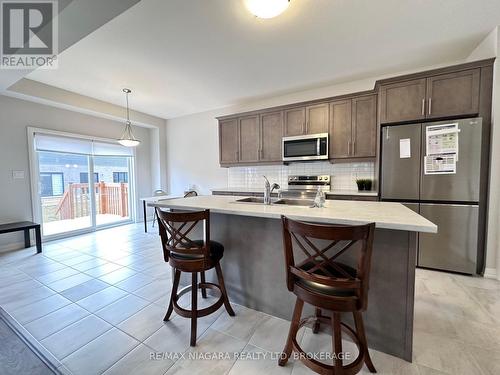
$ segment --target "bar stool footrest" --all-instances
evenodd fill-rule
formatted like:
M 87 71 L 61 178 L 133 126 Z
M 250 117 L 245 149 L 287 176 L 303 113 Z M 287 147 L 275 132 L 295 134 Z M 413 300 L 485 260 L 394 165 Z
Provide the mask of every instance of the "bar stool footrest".
M 358 373 L 363 366 L 364 360 L 364 348 L 353 329 L 345 323 L 340 322 L 342 330 L 350 336 L 357 348 L 359 353 L 356 359 L 351 363 L 342 367 L 342 375 L 353 375 Z M 309 358 L 306 352 L 301 348 L 296 339 L 295 335 L 292 340 L 293 350 L 299 353 L 299 360 L 306 366 L 316 373 L 327 375 L 335 375 L 335 367 L 332 365 L 328 365 L 313 358 Z M 311 321 L 319 320 L 325 323 L 331 324 L 331 320 L 329 317 L 321 316 L 309 316 L 300 320 L 297 332 L 304 326 Z
M 216 311 L 222 306 L 224 302 L 224 298 L 223 294 L 219 285 L 212 283 L 205 282 L 205 283 L 198 283 L 198 289 L 207 289 L 218 290 L 220 294 L 218 300 L 209 306 L 203 309 L 197 310 L 197 317 L 203 317 L 211 314 Z M 187 318 L 192 318 L 192 310 L 190 310 L 180 307 L 177 302 L 181 296 L 187 293 L 192 292 L 192 286 L 188 285 L 180 290 L 174 298 L 172 302 L 174 310 L 179 316 Z

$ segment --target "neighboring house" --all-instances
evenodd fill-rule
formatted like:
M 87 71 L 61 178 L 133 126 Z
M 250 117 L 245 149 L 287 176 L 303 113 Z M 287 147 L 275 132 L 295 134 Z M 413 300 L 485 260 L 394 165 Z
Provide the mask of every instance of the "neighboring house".
M 86 156 L 82 155 L 61 154 L 45 152 L 39 152 L 38 156 L 40 168 L 40 189 L 42 197 L 62 196 L 70 183 L 88 183 L 88 161 Z M 119 157 L 94 157 L 94 182 L 118 183 L 121 182 L 128 183 L 129 179 L 129 174 L 128 159 Z

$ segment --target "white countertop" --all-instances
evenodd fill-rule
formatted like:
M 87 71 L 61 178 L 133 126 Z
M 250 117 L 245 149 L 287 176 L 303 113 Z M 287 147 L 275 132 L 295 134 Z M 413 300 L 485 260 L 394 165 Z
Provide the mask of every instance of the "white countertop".
M 330 195 L 342 195 L 365 196 L 372 196 L 376 197 L 379 194 L 375 191 L 369 191 L 347 190 L 341 190 L 336 189 L 325 192 L 325 194 Z M 216 192 L 251 193 L 263 193 L 265 189 L 253 188 L 231 188 L 227 187 L 225 188 L 217 188 L 209 189 L 213 192 L 216 191 Z
M 145 201 L 147 203 L 152 203 L 164 200 L 179 198 L 182 198 L 182 196 L 178 195 L 159 195 L 161 196 L 157 196 L 140 198 L 141 201 Z
M 423 217 L 399 203 L 334 200 L 327 200 L 324 208 L 313 208 L 297 206 L 277 205 L 267 205 L 251 203 L 235 203 L 236 199 L 243 198 L 236 196 L 219 196 L 209 195 L 186 198 L 171 199 L 150 203 L 148 205 L 166 208 L 192 210 L 208 209 L 216 213 L 280 219 L 281 215 L 285 215 L 293 219 L 299 220 L 337 224 L 354 225 L 375 222 L 378 228 L 433 233 L 437 233 L 437 226 Z

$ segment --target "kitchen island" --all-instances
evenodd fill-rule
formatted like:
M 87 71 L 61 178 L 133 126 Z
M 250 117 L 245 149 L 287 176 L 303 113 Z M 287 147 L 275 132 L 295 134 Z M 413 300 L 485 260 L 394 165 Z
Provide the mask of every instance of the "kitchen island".
M 230 299 L 239 304 L 282 318 L 290 320 L 295 300 L 295 296 L 287 290 L 285 279 L 285 264 L 282 240 L 281 214 L 293 219 L 310 222 L 349 225 L 376 223 L 368 304 L 368 309 L 364 314 L 365 323 L 369 346 L 374 349 L 411 361 L 412 354 L 415 272 L 417 251 L 416 232 L 437 233 L 437 226 L 399 203 L 387 202 L 327 201 L 324 208 L 311 208 L 306 206 L 248 203 L 236 202 L 243 197 L 227 196 L 200 196 L 188 198 L 173 199 L 149 204 L 154 207 L 176 210 L 211 210 L 211 239 L 221 242 L 225 247 L 222 265 Z M 342 316 L 345 321 L 350 322 L 350 316 Z M 305 309 L 304 315 L 313 311 Z

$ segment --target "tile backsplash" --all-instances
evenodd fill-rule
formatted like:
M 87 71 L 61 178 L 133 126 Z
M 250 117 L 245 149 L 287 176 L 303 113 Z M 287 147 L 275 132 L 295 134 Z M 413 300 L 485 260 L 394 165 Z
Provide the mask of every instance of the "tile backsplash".
M 236 167 L 228 168 L 228 188 L 263 188 L 263 182 L 262 175 L 265 175 L 272 183 L 277 182 L 283 189 L 287 189 L 287 180 L 289 175 L 330 175 L 332 179 L 332 189 L 339 190 L 356 190 L 357 186 L 355 182 L 357 178 L 367 178 L 374 179 L 375 175 L 375 162 L 341 163 L 332 164 L 329 162 L 310 162 L 308 163 L 292 163 L 288 165 L 255 166 L 249 167 Z

